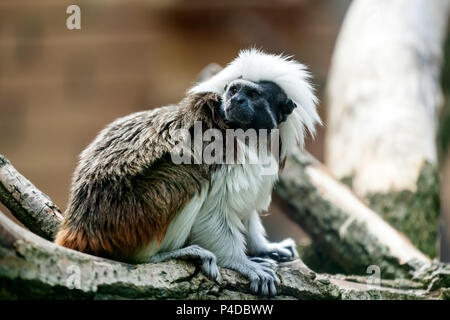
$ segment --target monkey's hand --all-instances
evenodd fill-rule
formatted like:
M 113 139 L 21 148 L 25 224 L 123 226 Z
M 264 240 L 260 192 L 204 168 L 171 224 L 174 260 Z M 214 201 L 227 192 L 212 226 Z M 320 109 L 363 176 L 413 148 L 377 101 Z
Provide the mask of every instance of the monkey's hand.
M 253 294 L 267 296 L 275 296 L 277 292 L 276 289 L 276 285 L 280 285 L 280 281 L 274 270 L 275 264 L 270 262 L 269 259 L 255 258 L 251 259 L 244 259 L 226 266 L 227 267 L 237 271 L 246 277 L 250 280 L 250 290 Z
M 216 256 L 211 252 L 197 245 L 192 245 L 187 247 L 168 252 L 159 253 L 152 257 L 149 262 L 155 263 L 158 262 L 165 261 L 169 259 L 192 259 L 197 261 L 203 273 L 210 279 L 214 281 L 221 281 L 221 277 L 219 271 L 216 261 Z
M 279 262 L 284 262 L 293 260 L 298 258 L 298 253 L 296 247 L 295 241 L 291 238 L 287 238 L 280 242 L 272 243 L 267 243 L 265 247 L 267 247 L 263 251 L 258 253 L 257 256 L 265 258 L 269 258 Z

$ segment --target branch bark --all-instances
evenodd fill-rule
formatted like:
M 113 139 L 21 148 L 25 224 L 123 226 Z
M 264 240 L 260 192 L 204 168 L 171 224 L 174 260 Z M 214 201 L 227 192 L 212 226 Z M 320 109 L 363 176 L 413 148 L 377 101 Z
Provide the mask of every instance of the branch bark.
M 323 165 L 306 152 L 299 151 L 287 160 L 286 166 L 281 175 L 276 191 L 289 207 L 285 211 L 312 237 L 314 246 L 318 250 L 329 256 L 347 273 L 366 274 L 366 269 L 372 265 L 378 265 L 384 278 L 402 278 L 409 277 L 417 270 L 430 264 L 431 260 L 412 245 L 407 238 L 388 224 L 353 194 L 348 187 L 334 179 Z
M 63 218 L 59 209 L 50 199 L 49 197 L 38 189 L 14 168 L 6 157 L 0 154 L 0 200 L 14 215 L 22 223 L 30 230 L 48 240 L 53 240 L 57 229 Z
M 169 261 L 164 263 L 131 265 L 88 255 L 62 247 L 37 236 L 17 225 L 0 212 L 0 299 L 37 299 L 41 298 L 78 299 L 258 299 L 250 294 L 248 281 L 235 272 L 221 267 L 222 283 L 215 283 L 206 278 L 192 263 L 180 261 Z M 318 275 L 307 268 L 300 260 L 280 265 L 277 272 L 282 284 L 278 287 L 279 293 L 276 299 L 425 299 L 436 297 L 436 292 L 427 291 L 423 285 L 415 283 L 410 287 L 369 285 L 326 275 Z

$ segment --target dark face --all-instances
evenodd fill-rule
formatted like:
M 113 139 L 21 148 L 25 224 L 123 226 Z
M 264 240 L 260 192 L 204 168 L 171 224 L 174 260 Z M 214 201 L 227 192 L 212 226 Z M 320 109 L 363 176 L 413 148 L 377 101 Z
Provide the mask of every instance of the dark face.
M 278 128 L 279 124 L 287 119 L 287 117 L 293 110 L 296 106 L 286 95 L 280 87 L 273 82 L 267 81 L 254 82 L 238 79 L 228 84 L 222 97 L 222 103 L 220 108 L 220 112 L 225 121 L 231 128 L 254 129 L 271 129 Z

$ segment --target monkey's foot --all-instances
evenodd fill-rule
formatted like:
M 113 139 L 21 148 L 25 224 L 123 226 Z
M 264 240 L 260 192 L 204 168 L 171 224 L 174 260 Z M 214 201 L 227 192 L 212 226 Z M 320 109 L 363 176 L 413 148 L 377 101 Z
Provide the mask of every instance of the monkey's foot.
M 270 258 L 256 257 L 249 257 L 250 260 L 259 264 L 263 266 L 268 268 L 275 269 L 276 267 L 276 261 Z
M 257 255 L 260 257 L 267 257 L 276 261 L 280 262 L 284 262 L 293 260 L 298 258 L 298 254 L 295 242 L 292 238 L 288 238 L 280 242 L 274 243 L 269 243 L 266 250 Z
M 250 291 L 254 294 L 266 296 L 275 296 L 277 292 L 276 289 L 276 285 L 280 285 L 280 281 L 274 270 L 274 264 L 265 260 L 269 260 L 267 259 L 258 258 L 259 262 L 253 260 L 257 258 L 253 258 L 252 260 L 246 259 L 238 263 L 228 266 L 229 268 L 239 272 L 250 280 Z
M 149 262 L 153 263 L 160 262 L 170 259 L 191 259 L 196 260 L 199 264 L 202 271 L 207 277 L 214 281 L 220 281 L 220 273 L 216 261 L 216 256 L 211 252 L 197 245 L 192 245 L 187 247 L 168 252 L 159 253 L 152 257 Z

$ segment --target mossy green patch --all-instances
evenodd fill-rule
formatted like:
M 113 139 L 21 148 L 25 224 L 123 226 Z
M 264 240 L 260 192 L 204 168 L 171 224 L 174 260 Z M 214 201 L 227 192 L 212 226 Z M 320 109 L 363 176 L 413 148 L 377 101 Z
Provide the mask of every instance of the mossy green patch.
M 448 36 L 445 43 L 444 48 L 444 61 L 442 70 L 441 75 L 441 80 L 445 101 L 444 106 L 441 112 L 439 117 L 438 142 L 438 147 L 439 151 L 440 159 L 443 159 L 447 154 L 449 149 L 450 143 L 450 36 Z
M 298 245 L 297 248 L 299 255 L 300 259 L 310 268 L 316 272 L 320 273 L 337 274 L 344 274 L 346 271 L 335 261 L 334 261 L 330 255 L 324 252 L 319 248 L 315 247 L 313 243 L 307 243 L 309 244 Z
M 368 196 L 370 207 L 396 228 L 406 234 L 413 244 L 430 257 L 435 257 L 437 253 L 438 227 L 438 222 L 440 210 L 440 190 L 438 170 L 436 165 L 426 162 L 419 175 L 417 182 L 417 189 L 415 192 L 406 190 L 397 192 L 381 193 L 372 194 Z

